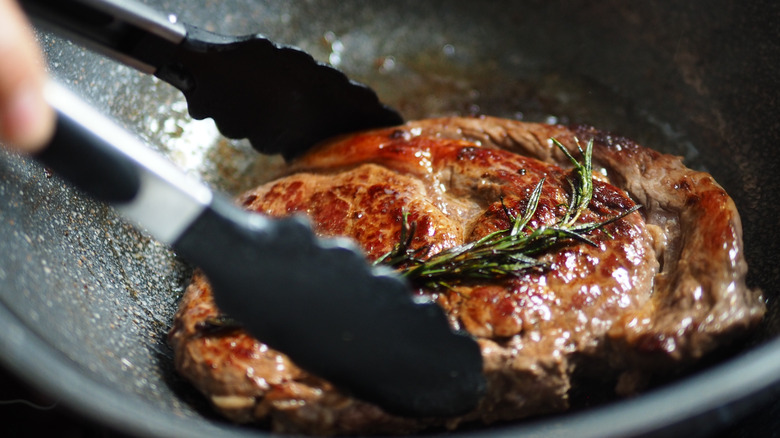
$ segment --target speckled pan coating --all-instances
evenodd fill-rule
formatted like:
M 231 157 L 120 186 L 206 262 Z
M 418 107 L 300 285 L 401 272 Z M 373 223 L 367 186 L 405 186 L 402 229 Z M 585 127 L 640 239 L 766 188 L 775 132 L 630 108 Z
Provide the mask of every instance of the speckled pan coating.
M 209 29 L 234 34 L 260 32 L 283 43 L 299 45 L 321 60 L 337 62 L 349 75 L 369 83 L 386 102 L 402 110 L 407 119 L 476 113 L 527 120 L 590 124 L 631 138 L 644 145 L 684 156 L 689 167 L 710 170 L 736 201 L 743 218 L 750 285 L 764 289 L 771 301 L 762 331 L 734 358 L 696 377 L 722 379 L 718 385 L 705 385 L 695 378 L 682 380 L 661 394 L 669 398 L 644 397 L 623 405 L 590 410 L 582 417 L 567 417 L 536 425 L 513 425 L 510 431 L 553 436 L 602 436 L 614 430 L 626 435 L 677 425 L 679 431 L 713 432 L 740 415 L 741 410 L 714 410 L 732 402 L 751 410 L 778 381 L 780 313 L 774 298 L 780 278 L 773 255 L 780 252 L 780 241 L 770 234 L 780 216 L 780 194 L 775 170 L 780 168 L 778 106 L 780 43 L 777 38 L 776 2 L 691 1 L 671 6 L 663 2 L 442 2 L 354 1 L 260 2 L 252 0 L 205 1 L 196 6 L 183 0 L 148 1 L 152 6 Z M 197 395 L 175 377 L 164 338 L 189 269 L 171 253 L 116 219 L 109 210 L 84 199 L 37 166 L 3 153 L 0 165 L 0 341 L 3 364 L 81 413 L 137 435 L 241 436 L 254 433 L 215 420 Z M 212 125 L 188 120 L 182 97 L 165 85 L 55 38 L 41 38 L 53 75 L 187 170 L 233 195 L 270 178 L 279 160 L 255 158 L 246 143 L 221 140 Z

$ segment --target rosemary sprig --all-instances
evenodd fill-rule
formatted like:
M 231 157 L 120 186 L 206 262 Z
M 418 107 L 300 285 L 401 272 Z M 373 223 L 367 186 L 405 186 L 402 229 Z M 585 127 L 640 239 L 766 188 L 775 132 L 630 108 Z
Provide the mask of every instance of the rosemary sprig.
M 467 280 L 491 280 L 521 275 L 531 269 L 543 269 L 550 268 L 539 258 L 554 248 L 578 242 L 597 246 L 587 235 L 626 216 L 642 206 L 637 205 L 602 222 L 576 223 L 587 208 L 593 196 L 592 167 L 592 141 L 589 141 L 584 152 L 577 140 L 577 146 L 582 158 L 582 162 L 573 157 L 561 143 L 552 138 L 554 143 L 565 153 L 574 166 L 569 182 L 571 189 L 571 196 L 565 215 L 554 225 L 528 230 L 527 226 L 537 209 L 545 179 L 540 180 L 531 194 L 523 214 L 515 216 L 504 206 L 504 212 L 512 223 L 508 229 L 495 231 L 476 241 L 446 249 L 427 258 L 422 257 L 428 252 L 428 247 L 411 249 L 416 223 L 409 224 L 407 211 L 403 213 L 400 239 L 393 249 L 375 261 L 375 264 L 383 264 L 395 268 L 415 285 L 431 288 L 450 287 Z
M 574 166 L 573 173 L 576 178 L 568 180 L 572 191 L 572 198 L 569 204 L 566 214 L 561 222 L 567 226 L 572 226 L 589 204 L 592 197 L 593 190 L 592 175 L 592 152 L 593 142 L 592 138 L 587 144 L 586 149 L 587 150 L 583 151 L 578 139 L 574 139 L 578 150 L 583 157 L 583 163 L 581 163 L 569 153 L 568 149 L 556 139 L 552 138 L 552 142 L 565 154 Z

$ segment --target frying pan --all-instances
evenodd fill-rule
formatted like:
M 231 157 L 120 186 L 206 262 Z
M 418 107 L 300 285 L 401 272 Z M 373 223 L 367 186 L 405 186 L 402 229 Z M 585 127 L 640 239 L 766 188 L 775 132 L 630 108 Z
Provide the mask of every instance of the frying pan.
M 487 114 L 524 120 L 590 124 L 631 138 L 642 144 L 685 157 L 689 167 L 710 171 L 734 198 L 742 214 L 750 286 L 763 289 L 769 308 L 765 321 L 748 339 L 704 361 L 697 371 L 673 377 L 670 382 L 632 400 L 602 401 L 583 397 L 573 413 L 455 433 L 500 436 L 710 436 L 751 413 L 756 421 L 738 423 L 734 432 L 750 436 L 780 405 L 780 313 L 776 298 L 780 272 L 774 260 L 780 241 L 774 234 L 780 215 L 780 183 L 774 172 L 779 168 L 780 8 L 775 2 L 690 1 L 686 2 L 552 1 L 509 2 L 319 1 L 295 2 L 239 0 L 209 1 L 197 5 L 183 0 L 147 1 L 157 10 L 177 13 L 182 21 L 225 34 L 263 33 L 273 40 L 298 46 L 374 88 L 385 102 L 399 109 L 407 119 L 448 115 Z M 262 430 L 231 425 L 215 416 L 202 398 L 174 373 L 166 333 L 191 269 L 161 245 L 121 221 L 110 209 L 92 202 L 31 161 L 0 152 L 0 361 L 22 378 L 88 418 L 137 436 L 263 436 Z M 187 171 L 231 195 L 271 178 L 282 164 L 280 158 L 257 156 L 246 142 L 223 140 L 210 122 L 189 120 L 182 96 L 168 86 L 52 36 L 40 34 L 52 75 Z

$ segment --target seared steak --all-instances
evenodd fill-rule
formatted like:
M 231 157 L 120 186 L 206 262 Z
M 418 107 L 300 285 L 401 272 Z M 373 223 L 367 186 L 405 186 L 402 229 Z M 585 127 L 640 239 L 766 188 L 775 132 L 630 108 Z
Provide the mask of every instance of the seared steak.
M 220 315 L 212 301 L 207 279 L 197 273 L 184 296 L 171 333 L 178 369 L 228 417 L 239 422 L 266 422 L 274 431 L 325 434 L 407 433 L 435 426 L 454 427 L 467 421 L 493 422 L 568 409 L 570 389 L 591 370 L 614 375 L 618 392 L 629 393 L 639 388 L 644 377 L 687 365 L 749 329 L 765 312 L 759 293 L 746 288 L 740 219 L 732 201 L 710 175 L 685 168 L 679 158 L 662 154 L 591 128 L 533 124 L 490 118 L 449 118 L 408 123 L 396 128 L 360 133 L 326 142 L 298 160 L 286 176 L 243 194 L 239 200 L 246 208 L 271 216 L 308 215 L 321 236 L 350 236 L 358 242 L 372 261 L 393 249 L 401 238 L 405 213 L 414 225 L 411 245 L 427 256 L 511 227 L 512 215 L 522 214 L 536 185 L 544 178 L 539 204 L 529 224 L 530 228 L 554 225 L 565 213 L 571 195 L 570 160 L 549 140 L 554 137 L 578 157 L 577 145 L 593 140 L 593 196 L 579 223 L 601 222 L 640 203 L 642 208 L 590 234 L 593 244 L 571 243 L 556 248 L 542 257 L 550 269 L 531 269 L 517 275 L 415 291 L 433 296 L 449 315 L 452 326 L 470 331 L 482 348 L 489 390 L 477 409 L 463 417 L 419 419 L 393 417 L 377 407 L 349 397 L 321 379 L 306 372 L 239 329 L 214 333 L 212 320 Z

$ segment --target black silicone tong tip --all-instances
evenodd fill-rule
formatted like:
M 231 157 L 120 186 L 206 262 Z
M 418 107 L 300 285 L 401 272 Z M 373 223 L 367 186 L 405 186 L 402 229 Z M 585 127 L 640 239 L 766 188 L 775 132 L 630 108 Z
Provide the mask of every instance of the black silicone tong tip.
M 153 74 L 181 90 L 187 99 L 190 115 L 196 119 L 212 118 L 224 136 L 236 139 L 248 139 L 256 150 L 265 154 L 281 154 L 288 160 L 299 155 L 321 141 L 337 135 L 404 123 L 402 117 L 394 110 L 382 104 L 373 90 L 350 79 L 337 69 L 317 61 L 310 55 L 294 47 L 278 45 L 259 35 L 233 37 L 209 32 L 187 24 L 174 22 L 139 3 L 123 0 L 21 0 L 21 4 L 38 24 L 52 29 L 144 72 Z
M 417 302 L 410 294 L 409 285 L 389 269 L 369 266 L 355 245 L 346 239 L 315 239 L 307 221 L 297 217 L 257 223 L 257 218 L 225 202 L 214 202 L 174 245 L 177 251 L 197 262 L 210 281 L 218 307 L 241 323 L 248 331 L 271 347 L 282 351 L 301 367 L 361 399 L 375 403 L 390 413 L 408 416 L 447 416 L 464 414 L 475 407 L 486 390 L 480 347 L 467 332 L 453 332 L 441 307 L 432 301 Z
M 221 133 L 229 138 L 248 138 L 255 149 L 266 154 L 280 153 L 287 159 L 293 158 L 320 141 L 341 134 L 400 124 L 404 121 L 397 112 L 381 103 L 373 90 L 350 79 L 340 71 L 316 61 L 311 55 L 292 47 L 280 46 L 259 35 L 229 37 L 212 33 L 187 25 L 187 35 L 172 58 L 175 63 L 162 66 L 155 75 L 179 87 L 186 97 L 191 116 L 196 119 L 213 118 Z

